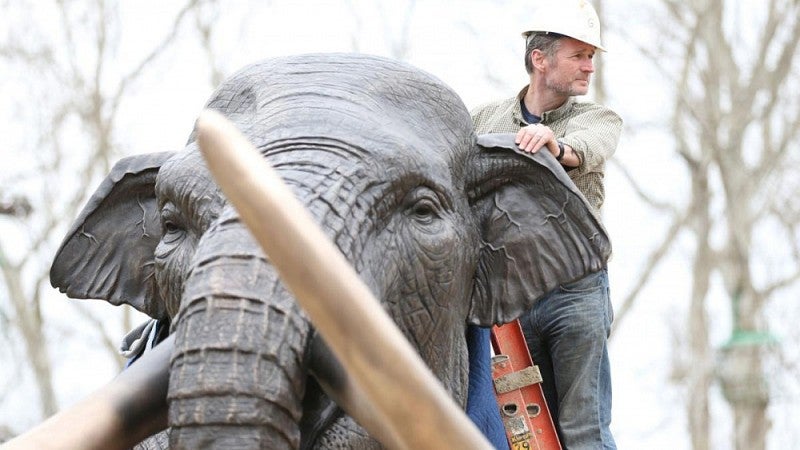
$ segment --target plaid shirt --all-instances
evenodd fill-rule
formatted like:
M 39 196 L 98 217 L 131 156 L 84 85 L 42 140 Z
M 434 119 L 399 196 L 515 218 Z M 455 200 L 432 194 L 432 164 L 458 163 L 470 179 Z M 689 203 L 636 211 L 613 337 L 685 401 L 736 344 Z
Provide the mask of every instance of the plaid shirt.
M 566 103 L 554 110 L 543 112 L 541 123 L 549 127 L 560 141 L 570 146 L 578 153 L 583 163 L 577 168 L 565 168 L 569 176 L 595 210 L 598 217 L 605 197 L 603 183 L 605 163 L 613 154 L 618 143 L 622 128 L 622 119 L 610 109 L 594 103 L 577 101 L 571 96 Z M 490 103 L 472 109 L 471 113 L 476 134 L 501 133 L 514 133 L 528 124 L 523 118 L 520 103 L 528 89 L 528 85 L 515 97 Z

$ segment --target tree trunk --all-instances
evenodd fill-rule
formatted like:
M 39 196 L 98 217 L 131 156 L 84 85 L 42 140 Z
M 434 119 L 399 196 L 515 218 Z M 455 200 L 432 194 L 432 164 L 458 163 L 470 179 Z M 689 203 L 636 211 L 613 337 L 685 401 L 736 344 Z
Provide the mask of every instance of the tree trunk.
M 45 328 L 39 309 L 39 300 L 38 295 L 30 301 L 22 288 L 21 273 L 19 268 L 8 265 L 6 260 L 0 254 L 0 266 L 17 319 L 17 325 L 21 333 L 25 346 L 25 350 L 36 381 L 37 388 L 42 415 L 46 417 L 56 414 L 58 407 L 52 380 L 52 368 L 44 332 Z
M 712 252 L 709 239 L 711 221 L 709 212 L 710 196 L 707 178 L 701 175 L 692 176 L 692 189 L 694 206 L 692 220 L 696 241 L 696 248 L 693 269 L 692 290 L 688 321 L 689 326 L 690 360 L 688 379 L 688 391 L 687 414 L 691 441 L 693 450 L 709 450 L 710 420 L 708 391 L 712 382 L 712 370 L 713 364 L 709 341 L 709 326 L 706 308 L 706 300 L 709 288 L 712 267 Z
M 734 423 L 734 447 L 738 450 L 766 450 L 766 440 L 769 428 L 769 421 L 767 410 L 770 400 L 770 396 L 766 376 L 763 367 L 764 335 L 758 331 L 756 323 L 757 312 L 743 313 L 753 308 L 752 304 L 756 302 L 751 295 L 744 294 L 741 290 L 733 292 L 734 316 L 734 331 L 730 341 L 723 349 L 720 367 L 721 381 L 725 397 L 733 409 Z
M 757 345 L 749 345 L 740 347 L 734 349 L 732 357 L 734 362 L 733 369 L 739 376 L 739 388 L 735 395 L 728 399 L 734 410 L 734 442 L 736 450 L 766 450 L 766 438 L 769 427 L 769 422 L 767 414 L 767 407 L 769 403 L 769 397 L 764 378 L 761 361 L 761 347 Z

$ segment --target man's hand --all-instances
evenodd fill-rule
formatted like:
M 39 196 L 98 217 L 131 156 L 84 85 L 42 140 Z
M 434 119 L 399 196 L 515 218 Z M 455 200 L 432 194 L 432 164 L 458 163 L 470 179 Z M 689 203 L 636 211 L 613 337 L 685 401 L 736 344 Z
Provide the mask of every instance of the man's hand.
M 521 150 L 530 153 L 534 153 L 546 146 L 555 158 L 559 155 L 559 148 L 553 132 L 549 127 L 541 124 L 533 124 L 522 128 L 517 132 L 515 141 Z
M 583 163 L 581 157 L 570 145 L 562 144 L 564 148 L 564 153 L 562 154 L 554 134 L 550 128 L 541 124 L 533 124 L 522 128 L 517 132 L 515 141 L 521 150 L 530 153 L 534 153 L 545 147 L 549 150 L 551 154 L 558 160 L 561 165 L 568 169 L 580 166 Z M 561 154 L 561 160 L 557 159 Z

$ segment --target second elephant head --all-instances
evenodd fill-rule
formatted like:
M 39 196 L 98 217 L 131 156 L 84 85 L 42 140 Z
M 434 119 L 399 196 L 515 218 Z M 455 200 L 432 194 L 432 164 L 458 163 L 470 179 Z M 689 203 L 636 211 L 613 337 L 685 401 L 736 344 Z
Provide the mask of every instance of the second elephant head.
M 554 158 L 544 154 L 524 155 L 514 151 L 513 136 L 474 136 L 469 114 L 458 96 L 437 78 L 397 61 L 361 55 L 305 55 L 268 60 L 245 68 L 223 84 L 207 103 L 233 121 L 284 179 L 355 268 L 433 372 L 460 405 L 466 402 L 468 370 L 465 330 L 469 323 L 487 326 L 513 320 L 548 290 L 602 268 L 610 252 L 609 237 Z M 234 433 L 238 439 L 256 439 L 272 448 L 299 446 L 304 423 L 321 423 L 306 416 L 321 413 L 312 380 L 335 387 L 339 372 L 312 327 L 209 174 L 192 135 L 182 151 L 132 156 L 119 162 L 98 189 L 65 238 L 51 271 L 52 283 L 72 297 L 104 299 L 115 304 L 128 303 L 155 318 L 170 318 L 176 337 L 169 393 L 172 440 L 192 448 L 209 443 L 223 443 Z M 325 422 L 324 429 L 315 431 L 315 439 L 342 443 L 364 434 L 346 416 Z

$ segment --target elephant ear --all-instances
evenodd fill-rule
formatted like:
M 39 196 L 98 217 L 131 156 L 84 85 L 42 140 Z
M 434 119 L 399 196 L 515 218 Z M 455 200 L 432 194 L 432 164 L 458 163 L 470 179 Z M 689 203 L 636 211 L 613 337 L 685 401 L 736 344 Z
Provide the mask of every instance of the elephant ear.
M 517 318 L 542 296 L 559 286 L 604 268 L 611 253 L 611 244 L 607 233 L 585 198 L 552 155 L 547 150 L 531 154 L 519 151 L 512 134 L 492 134 L 478 136 L 479 153 L 476 158 L 477 177 L 469 182 L 470 202 L 479 224 L 482 240 L 469 321 L 482 326 L 505 323 Z
M 161 319 L 167 317 L 165 306 L 155 286 L 154 271 L 154 250 L 161 237 L 161 227 L 155 192 L 156 177 L 162 164 L 175 153 L 162 152 L 124 158 L 117 163 L 92 196 L 69 230 L 55 256 L 50 272 L 51 285 L 72 298 L 89 299 L 104 299 L 116 306 L 125 303 L 154 318 Z

